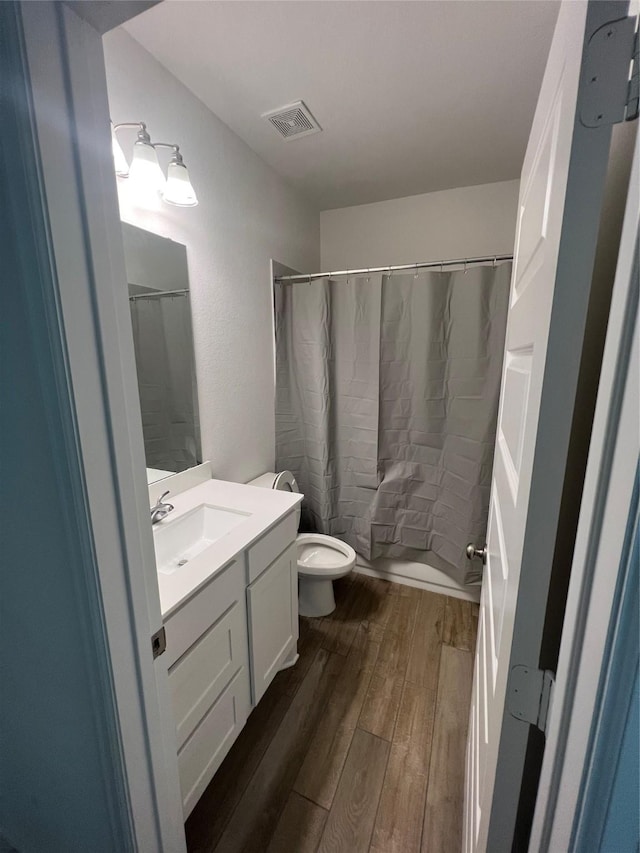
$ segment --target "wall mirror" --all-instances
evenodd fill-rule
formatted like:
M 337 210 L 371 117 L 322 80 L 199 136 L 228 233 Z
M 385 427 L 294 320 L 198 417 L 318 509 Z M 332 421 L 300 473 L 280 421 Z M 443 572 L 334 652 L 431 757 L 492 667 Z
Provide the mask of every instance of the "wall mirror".
M 148 484 L 174 473 L 182 471 L 202 462 L 200 436 L 186 246 L 122 222 L 126 268 L 144 441 Z

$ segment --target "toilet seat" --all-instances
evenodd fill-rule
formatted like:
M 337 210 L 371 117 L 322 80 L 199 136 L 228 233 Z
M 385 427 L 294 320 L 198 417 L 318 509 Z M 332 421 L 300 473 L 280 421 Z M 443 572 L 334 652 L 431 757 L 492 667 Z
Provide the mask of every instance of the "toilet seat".
M 275 477 L 272 488 L 276 490 L 281 490 L 295 493 L 299 493 L 299 488 L 296 480 L 291 471 L 285 471 L 278 473 Z
M 354 549 L 346 543 L 328 535 L 320 534 L 301 534 L 296 538 L 297 552 L 297 562 L 299 574 L 319 578 L 338 578 L 350 572 L 355 565 L 356 557 Z

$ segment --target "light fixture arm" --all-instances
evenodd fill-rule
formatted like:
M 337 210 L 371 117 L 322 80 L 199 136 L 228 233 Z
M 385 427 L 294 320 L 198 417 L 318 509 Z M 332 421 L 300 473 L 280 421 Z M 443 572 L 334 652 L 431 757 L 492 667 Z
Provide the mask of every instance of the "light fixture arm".
M 177 144 L 172 144 L 161 142 L 156 143 L 152 143 L 154 148 L 167 148 L 172 150 L 173 154 L 171 159 L 171 163 L 180 165 L 184 165 L 183 160 L 181 153 Z
M 124 122 L 113 125 L 113 130 L 116 132 L 121 129 L 126 128 L 136 128 L 146 133 L 146 124 L 143 122 Z

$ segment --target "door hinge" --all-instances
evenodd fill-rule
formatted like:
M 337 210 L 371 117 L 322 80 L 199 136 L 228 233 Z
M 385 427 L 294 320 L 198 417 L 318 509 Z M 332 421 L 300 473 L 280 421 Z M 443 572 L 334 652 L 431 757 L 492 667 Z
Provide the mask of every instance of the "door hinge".
M 554 673 L 548 670 L 542 670 L 522 665 L 516 665 L 511 669 L 507 692 L 507 708 L 512 715 L 518 719 L 534 725 L 546 734 L 549 714 L 554 684 Z
M 637 17 L 626 17 L 606 24 L 598 29 L 589 40 L 583 65 L 579 107 L 580 122 L 586 127 L 595 128 L 638 118 L 639 81 Z
M 151 640 L 153 659 L 155 659 L 164 653 L 166 649 L 166 631 L 164 625 L 162 628 L 152 635 Z

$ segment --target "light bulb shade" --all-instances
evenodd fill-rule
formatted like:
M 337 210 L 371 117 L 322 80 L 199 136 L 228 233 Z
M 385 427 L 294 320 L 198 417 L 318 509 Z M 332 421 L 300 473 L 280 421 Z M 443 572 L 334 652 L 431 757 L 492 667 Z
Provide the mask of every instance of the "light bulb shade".
M 111 130 L 112 150 L 115 172 L 120 177 L 127 177 L 129 174 L 129 166 L 123 151 L 117 139 L 115 131 L 112 124 Z
M 158 161 L 156 152 L 151 144 L 139 141 L 134 144 L 133 158 L 129 172 L 129 180 L 137 195 L 143 198 L 149 198 L 155 196 L 163 191 L 166 182 Z
M 164 201 L 170 204 L 187 207 L 197 206 L 198 202 L 196 195 L 190 180 L 188 171 L 186 167 L 183 163 L 172 161 L 168 167 L 166 186 L 163 193 L 163 197 Z

